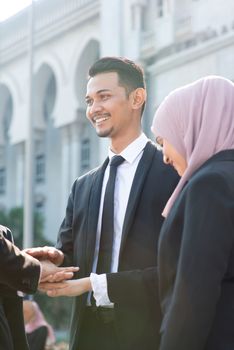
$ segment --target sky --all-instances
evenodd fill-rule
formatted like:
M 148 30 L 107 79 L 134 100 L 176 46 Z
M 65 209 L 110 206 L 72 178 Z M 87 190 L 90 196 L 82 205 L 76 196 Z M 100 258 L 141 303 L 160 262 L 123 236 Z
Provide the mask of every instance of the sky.
M 0 22 L 3 21 L 11 16 L 15 14 L 24 8 L 31 4 L 31 0 L 0 0 Z

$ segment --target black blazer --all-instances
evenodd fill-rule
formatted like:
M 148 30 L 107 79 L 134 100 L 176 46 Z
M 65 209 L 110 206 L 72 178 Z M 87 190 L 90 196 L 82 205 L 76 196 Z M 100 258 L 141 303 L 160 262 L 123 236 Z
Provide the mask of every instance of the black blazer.
M 11 242 L 12 238 L 10 231 L 4 227 L 0 225 L 0 307 L 0 350 L 24 350 L 28 349 L 24 328 L 23 312 L 22 307 L 22 298 L 18 297 L 17 290 L 27 293 L 33 293 L 36 291 L 40 273 L 40 265 L 38 261 L 22 252 Z
M 163 313 L 163 321 L 161 329 L 162 335 L 160 350 L 229 350 L 234 349 L 234 150 L 220 152 L 208 160 L 191 178 L 176 201 L 163 225 L 160 236 L 159 251 L 159 271 L 160 297 Z
M 124 222 L 119 262 L 119 272 L 107 274 L 108 292 L 111 301 L 115 303 L 118 334 L 122 346 L 120 350 L 157 349 L 159 337 L 160 311 L 157 290 L 157 277 L 155 273 L 157 260 L 157 246 L 158 238 L 163 219 L 161 213 L 178 180 L 177 174 L 171 169 L 163 164 L 162 155 L 151 142 L 148 142 L 141 158 L 133 181 Z M 60 229 L 57 247 L 65 253 L 65 264 L 71 264 L 79 266 L 80 270 L 77 276 L 81 278 L 89 275 L 92 268 L 94 253 L 100 199 L 103 177 L 108 161 L 107 159 L 102 166 L 92 171 L 75 181 L 69 199 L 65 218 Z M 82 312 L 86 303 L 87 295 L 75 298 L 73 310 L 70 347 L 73 350 L 77 350 L 80 325 L 82 321 Z

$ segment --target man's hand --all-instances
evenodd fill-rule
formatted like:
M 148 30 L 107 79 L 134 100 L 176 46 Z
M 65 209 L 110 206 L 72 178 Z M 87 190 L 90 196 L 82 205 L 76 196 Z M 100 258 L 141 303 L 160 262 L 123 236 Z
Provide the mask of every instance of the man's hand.
M 92 291 L 91 283 L 89 277 L 85 278 L 65 281 L 57 283 L 49 283 L 51 282 L 40 283 L 39 288 L 40 291 L 46 292 L 47 295 L 51 297 L 64 296 L 79 296 L 87 292 Z
M 28 248 L 23 251 L 30 255 L 39 260 L 48 260 L 52 262 L 54 264 L 58 266 L 62 264 L 64 259 L 64 255 L 63 252 L 53 247 L 43 246 L 45 247 Z
M 40 283 L 45 282 L 49 280 L 51 281 L 58 282 L 68 279 L 70 279 L 73 277 L 74 273 L 78 271 L 80 269 L 77 267 L 58 267 L 50 261 L 48 260 L 42 260 L 40 261 L 41 267 L 41 275 L 39 284 Z

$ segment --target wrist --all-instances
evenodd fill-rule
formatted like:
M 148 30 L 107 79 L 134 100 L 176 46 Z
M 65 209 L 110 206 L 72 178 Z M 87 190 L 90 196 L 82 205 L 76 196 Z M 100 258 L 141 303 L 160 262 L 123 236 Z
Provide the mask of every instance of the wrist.
M 84 285 L 86 292 L 88 292 L 92 291 L 92 287 L 90 277 L 87 277 L 83 279 L 84 281 L 85 287 Z

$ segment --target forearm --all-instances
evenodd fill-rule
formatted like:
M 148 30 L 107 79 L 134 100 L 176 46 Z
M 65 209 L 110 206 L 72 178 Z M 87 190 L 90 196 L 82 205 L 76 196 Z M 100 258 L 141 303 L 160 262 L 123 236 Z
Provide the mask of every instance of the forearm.
M 91 282 L 89 277 L 85 277 L 87 278 L 84 278 L 72 280 L 56 283 L 49 283 L 47 282 L 40 284 L 40 290 L 47 293 L 47 295 L 52 297 L 63 296 L 79 296 L 92 290 Z
M 1 242 L 1 266 L 0 279 L 1 283 L 5 284 L 14 289 L 22 291 L 29 294 L 37 292 L 36 291 L 40 276 L 40 264 L 37 260 L 30 256 L 22 252 L 15 246 L 9 242 Z

